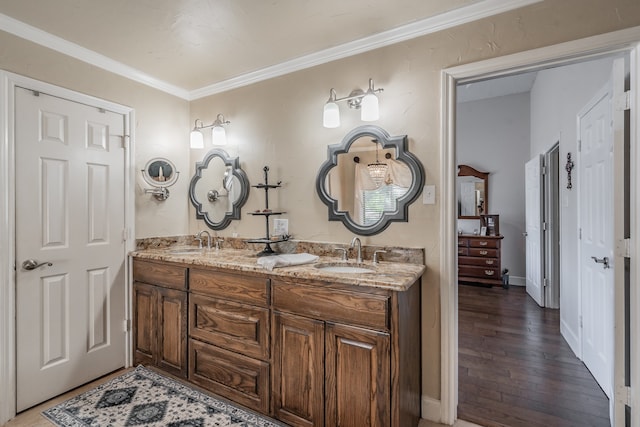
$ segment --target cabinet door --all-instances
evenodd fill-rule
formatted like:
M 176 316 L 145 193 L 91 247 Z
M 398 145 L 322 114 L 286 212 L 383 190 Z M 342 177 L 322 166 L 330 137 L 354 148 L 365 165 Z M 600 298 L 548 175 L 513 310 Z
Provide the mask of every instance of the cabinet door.
M 303 317 L 275 312 L 273 315 L 274 343 L 273 347 L 274 355 L 273 363 L 274 375 L 273 385 L 274 411 L 277 418 L 293 426 L 324 426 L 324 322 Z
M 156 350 L 157 341 L 156 334 L 156 295 L 154 286 L 141 283 L 135 282 L 133 288 L 133 336 L 134 358 L 134 364 L 153 364 Z
M 157 295 L 157 339 L 158 341 L 156 365 L 170 373 L 187 378 L 187 340 L 187 292 L 160 287 L 156 287 Z
M 349 326 L 327 323 L 326 328 L 326 380 L 326 427 L 390 427 L 391 390 L 390 385 L 390 338 L 388 334 Z

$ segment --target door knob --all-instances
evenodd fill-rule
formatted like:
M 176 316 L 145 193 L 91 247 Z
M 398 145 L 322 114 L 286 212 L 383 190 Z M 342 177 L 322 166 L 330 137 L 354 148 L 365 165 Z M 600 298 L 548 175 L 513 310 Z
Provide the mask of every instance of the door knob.
M 29 260 L 25 260 L 22 264 L 22 268 L 26 270 L 33 270 L 43 265 L 51 266 L 54 265 L 50 262 L 46 262 L 38 263 L 39 262 L 33 259 L 27 259 Z
M 590 257 L 597 263 L 599 263 L 603 264 L 603 268 L 607 269 L 610 268 L 609 259 L 608 257 L 600 258 L 598 258 L 594 256 Z

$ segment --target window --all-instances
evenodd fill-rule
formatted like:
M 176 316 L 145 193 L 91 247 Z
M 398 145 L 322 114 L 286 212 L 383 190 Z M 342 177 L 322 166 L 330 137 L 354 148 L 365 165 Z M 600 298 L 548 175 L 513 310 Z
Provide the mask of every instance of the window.
M 401 187 L 393 184 L 383 185 L 374 190 L 363 190 L 363 198 L 362 209 L 360 213 L 360 223 L 366 226 L 374 224 L 378 222 L 385 211 L 392 212 L 397 209 L 396 200 L 401 197 L 407 192 L 407 188 Z

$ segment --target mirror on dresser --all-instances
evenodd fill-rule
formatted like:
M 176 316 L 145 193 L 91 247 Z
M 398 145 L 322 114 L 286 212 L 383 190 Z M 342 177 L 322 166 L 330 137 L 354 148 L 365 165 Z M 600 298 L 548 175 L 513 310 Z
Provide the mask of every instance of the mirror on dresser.
M 485 172 L 481 172 L 470 166 L 466 165 L 458 165 L 458 177 L 456 181 L 457 189 L 458 215 L 458 219 L 480 219 L 480 215 L 489 212 L 488 201 L 489 173 Z
M 189 191 L 190 201 L 196 209 L 196 218 L 204 220 L 208 227 L 214 230 L 220 230 L 226 228 L 233 219 L 240 219 L 241 208 L 247 200 L 249 192 L 249 182 L 245 173 L 240 167 L 238 158 L 229 156 L 223 149 L 213 149 L 207 153 L 202 161 L 196 163 L 195 173 L 191 180 Z
M 380 233 L 394 221 L 408 221 L 408 207 L 419 195 L 424 183 L 424 170 L 418 159 L 407 149 L 408 139 L 406 135 L 392 137 L 382 128 L 371 125 L 364 125 L 354 129 L 347 134 L 340 143 L 328 146 L 328 158 L 320 168 L 316 181 L 316 189 L 321 201 L 327 205 L 330 221 L 341 221 L 351 231 L 360 235 L 372 235 Z

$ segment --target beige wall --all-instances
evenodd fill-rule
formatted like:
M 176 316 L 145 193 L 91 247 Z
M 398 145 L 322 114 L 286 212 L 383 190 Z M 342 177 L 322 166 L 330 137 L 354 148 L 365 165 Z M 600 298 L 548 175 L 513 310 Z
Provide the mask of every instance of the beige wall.
M 189 154 L 188 149 L 189 105 L 186 101 L 115 75 L 0 31 L 0 69 L 36 79 L 124 105 L 135 109 L 135 129 L 136 209 L 135 234 L 137 238 L 150 236 L 186 234 L 188 225 L 188 209 L 186 196 L 189 179 Z M 175 186 L 170 189 L 171 195 L 167 201 L 159 202 L 149 195 L 144 195 L 142 190 L 147 186 L 141 178 L 140 171 L 151 157 L 167 157 L 173 161 L 181 175 Z
M 393 135 L 408 134 L 410 151 L 415 153 L 424 165 L 427 184 L 435 184 L 440 191 L 440 69 L 633 26 L 640 25 L 640 3 L 636 0 L 546 0 L 530 7 L 281 77 L 189 103 L 0 32 L 0 68 L 130 106 L 136 110 L 136 169 L 141 169 L 150 157 L 165 156 L 173 160 L 182 173 L 167 202 L 159 203 L 136 188 L 136 237 L 143 237 L 186 233 L 206 228 L 203 222 L 195 220 L 187 195 L 188 183 L 196 161 L 201 160 L 207 150 L 188 150 L 188 131 L 196 117 L 209 124 L 220 111 L 232 122 L 228 127 L 229 155 L 238 156 L 252 184 L 263 182 L 262 166 L 270 165 L 273 180 L 283 180 L 283 188 L 274 192 L 271 206 L 286 209 L 294 238 L 347 243 L 353 235 L 341 223 L 327 222 L 327 210 L 315 193 L 315 174 L 326 157 L 327 145 L 339 142 L 350 129 L 361 124 L 357 114 L 341 103 L 342 127 L 335 129 L 322 128 L 322 108 L 332 86 L 343 97 L 356 87 L 365 88 L 369 77 L 386 90 L 380 95 L 381 120 L 376 123 Z M 439 205 L 422 205 L 419 200 L 410 207 L 408 223 L 394 223 L 380 235 L 362 238 L 363 243 L 390 244 L 425 248 L 427 268 L 423 286 L 423 387 L 425 396 L 440 398 L 440 349 L 439 260 L 440 254 Z M 252 188 L 241 218 L 219 234 L 225 237 L 237 232 L 241 237 L 258 237 L 264 233 L 264 219 L 248 216 L 246 212 L 263 207 L 263 194 Z
M 348 243 L 353 234 L 340 223 L 327 221 L 327 210 L 315 193 L 315 175 L 326 156 L 327 145 L 339 142 L 349 130 L 362 124 L 356 112 L 340 103 L 342 124 L 337 130 L 322 128 L 322 108 L 332 86 L 340 96 L 345 96 L 356 87 L 365 88 L 369 77 L 386 90 L 380 95 L 381 119 L 376 123 L 393 135 L 408 134 L 409 149 L 418 156 L 426 170 L 426 184 L 436 184 L 438 195 L 440 186 L 440 71 L 445 68 L 580 38 L 640 24 L 640 2 L 617 0 L 548 0 L 540 4 L 420 38 L 192 102 L 191 119 L 213 120 L 218 112 L 223 112 L 232 123 L 228 126 L 229 154 L 238 156 L 252 183 L 262 182 L 262 165 L 270 165 L 274 179 L 281 179 L 284 184 L 273 204 L 288 211 L 289 229 L 295 238 Z M 427 269 L 423 287 L 423 394 L 436 399 L 440 398 L 439 220 L 439 205 L 423 205 L 419 200 L 409 208 L 409 223 L 394 223 L 380 235 L 362 238 L 363 243 L 404 245 L 425 248 Z M 236 231 L 241 236 L 257 237 L 263 233 L 263 219 L 243 215 L 242 220 L 233 222 L 229 228 L 219 233 L 224 236 Z M 263 195 L 253 189 L 243 213 L 263 206 Z M 192 232 L 205 227 L 190 215 Z M 192 151 L 192 163 L 203 157 L 203 151 Z

